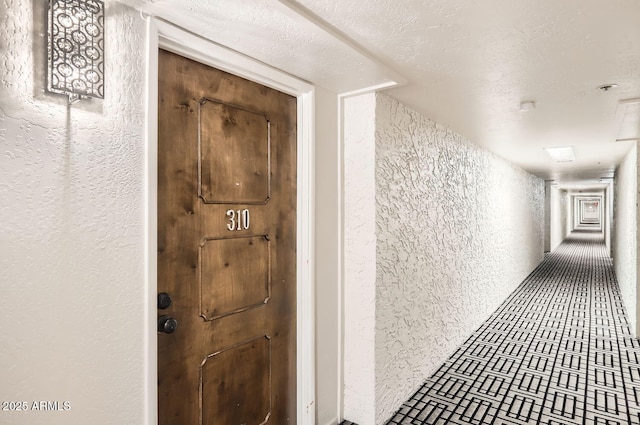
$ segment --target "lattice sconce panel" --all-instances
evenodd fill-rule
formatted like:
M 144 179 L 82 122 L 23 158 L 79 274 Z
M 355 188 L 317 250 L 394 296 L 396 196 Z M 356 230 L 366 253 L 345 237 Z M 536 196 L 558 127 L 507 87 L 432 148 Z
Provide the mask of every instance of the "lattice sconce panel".
M 98 0 L 50 0 L 48 19 L 48 73 L 47 90 L 54 93 L 67 94 L 71 102 L 86 97 L 104 98 L 104 3 Z

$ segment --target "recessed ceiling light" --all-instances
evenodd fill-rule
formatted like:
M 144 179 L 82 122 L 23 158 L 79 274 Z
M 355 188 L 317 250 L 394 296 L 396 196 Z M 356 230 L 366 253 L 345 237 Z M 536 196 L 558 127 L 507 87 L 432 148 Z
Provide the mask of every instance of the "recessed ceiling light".
M 608 84 L 605 84 L 598 87 L 598 89 L 602 90 L 603 91 L 607 91 L 618 87 L 618 84 L 612 83 Z
M 553 159 L 558 162 L 571 162 L 575 161 L 575 155 L 573 147 L 556 147 L 554 148 L 544 148 L 550 156 Z
M 523 101 L 525 102 L 521 102 L 519 110 L 521 112 L 526 112 L 535 109 L 535 105 L 536 106 L 534 101 Z

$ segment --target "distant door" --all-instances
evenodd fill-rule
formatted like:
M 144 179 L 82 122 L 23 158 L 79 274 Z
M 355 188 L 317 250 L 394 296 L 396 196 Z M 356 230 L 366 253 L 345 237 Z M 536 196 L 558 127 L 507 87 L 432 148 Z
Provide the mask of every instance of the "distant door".
M 159 50 L 158 205 L 158 400 L 160 425 L 283 425 L 296 423 L 296 98 L 168 52 Z

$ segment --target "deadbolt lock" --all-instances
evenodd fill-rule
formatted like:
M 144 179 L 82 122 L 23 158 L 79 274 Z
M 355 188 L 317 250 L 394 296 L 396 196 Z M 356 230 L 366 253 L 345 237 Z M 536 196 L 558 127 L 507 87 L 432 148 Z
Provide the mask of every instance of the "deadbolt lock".
M 168 293 L 164 292 L 158 294 L 157 299 L 157 308 L 160 309 L 165 309 L 169 307 L 172 303 L 172 299 Z
M 165 315 L 158 317 L 158 332 L 165 333 L 173 333 L 177 328 L 178 323 L 176 319 Z

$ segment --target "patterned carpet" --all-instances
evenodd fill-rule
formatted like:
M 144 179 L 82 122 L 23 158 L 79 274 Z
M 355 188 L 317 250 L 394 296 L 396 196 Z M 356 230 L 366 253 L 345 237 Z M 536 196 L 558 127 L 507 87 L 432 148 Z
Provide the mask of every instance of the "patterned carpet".
M 480 328 L 449 358 L 399 410 L 386 425 L 451 424 L 498 425 L 542 424 L 549 425 L 576 424 L 612 425 L 640 424 L 640 346 L 637 340 L 631 337 L 612 264 L 600 235 L 587 230 L 577 230 L 540 264 L 536 269 Z

